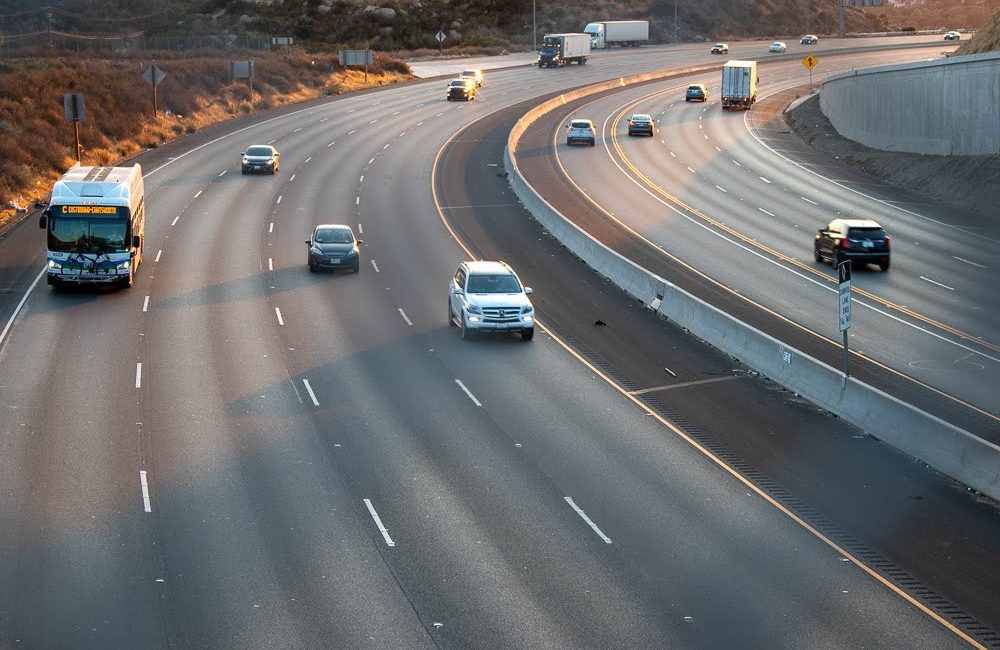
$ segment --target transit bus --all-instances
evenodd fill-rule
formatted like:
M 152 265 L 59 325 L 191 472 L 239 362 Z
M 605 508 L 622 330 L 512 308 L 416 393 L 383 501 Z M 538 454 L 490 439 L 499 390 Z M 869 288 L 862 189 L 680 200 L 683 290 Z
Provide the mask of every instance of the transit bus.
M 130 167 L 97 167 L 73 166 L 54 184 L 49 205 L 40 218 L 39 225 L 47 234 L 48 284 L 56 288 L 72 284 L 112 285 L 131 288 L 138 267 L 141 262 L 144 242 L 144 187 L 141 167 L 137 164 Z

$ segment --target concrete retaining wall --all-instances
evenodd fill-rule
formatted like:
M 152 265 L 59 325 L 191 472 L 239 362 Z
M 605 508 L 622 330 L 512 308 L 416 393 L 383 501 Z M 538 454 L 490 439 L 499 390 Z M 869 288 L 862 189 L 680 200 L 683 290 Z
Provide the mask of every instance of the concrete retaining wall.
M 1000 51 L 924 62 L 864 69 L 834 76 L 823 80 L 820 96 L 821 109 L 841 135 L 876 149 L 938 155 L 1000 155 Z
M 605 246 L 560 213 L 540 195 L 520 173 L 516 159 L 517 144 L 527 127 L 542 115 L 571 100 L 649 77 L 642 75 L 617 80 L 574 91 L 548 101 L 526 113 L 511 131 L 505 151 L 504 162 L 513 191 L 526 208 L 545 228 L 592 268 L 634 297 L 651 306 L 660 300 L 656 310 L 709 343 L 773 380 L 874 436 L 992 498 L 1000 500 L 1000 448 L 868 385 L 849 378 L 844 387 L 842 373 L 737 320 L 670 283 Z

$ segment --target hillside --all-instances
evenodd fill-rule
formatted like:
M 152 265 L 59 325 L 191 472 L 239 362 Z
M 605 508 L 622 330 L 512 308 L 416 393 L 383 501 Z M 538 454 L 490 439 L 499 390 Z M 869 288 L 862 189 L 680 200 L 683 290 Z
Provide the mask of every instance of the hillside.
M 63 33 L 101 35 L 142 32 L 147 35 L 253 33 L 275 36 L 291 36 L 312 49 L 369 44 L 382 51 L 438 47 L 434 34 L 443 29 L 448 35 L 444 46 L 470 46 L 523 47 L 531 42 L 531 0 L 173 0 L 167 4 L 157 0 L 51 0 L 52 16 L 49 22 L 44 5 L 34 0 L 0 0 L 0 23 L 7 36 L 36 32 L 41 40 L 49 27 Z M 678 0 L 678 30 L 681 41 L 730 37 L 795 37 L 807 31 L 833 35 L 839 26 L 835 0 L 809 0 L 808 16 L 805 0 Z M 978 28 L 1000 7 L 1000 0 L 901 0 L 880 8 L 848 8 L 846 26 L 853 33 L 906 28 Z M 648 19 L 653 42 L 672 42 L 674 31 L 674 0 L 591 0 L 587 2 L 538 0 L 538 32 L 580 31 L 587 22 L 606 19 Z
M 158 89 L 159 116 L 152 118 L 150 88 L 139 77 L 144 62 L 129 59 L 107 60 L 66 58 L 26 59 L 12 63 L 0 62 L 0 230 L 5 216 L 10 217 L 9 201 L 23 206 L 47 194 L 53 181 L 74 162 L 73 129 L 63 118 L 63 92 L 84 93 L 87 119 L 80 126 L 84 164 L 107 165 L 197 129 L 256 111 L 364 87 L 364 72 L 340 68 L 335 56 L 294 54 L 258 58 L 252 96 L 245 80 L 229 80 L 228 59 L 204 57 L 156 62 L 168 74 Z M 368 85 L 375 86 L 410 78 L 407 65 L 379 57 L 370 72 Z
M 970 40 L 963 43 L 956 53 L 960 55 L 1000 51 L 1000 11 L 998 11 L 988 23 L 973 36 Z

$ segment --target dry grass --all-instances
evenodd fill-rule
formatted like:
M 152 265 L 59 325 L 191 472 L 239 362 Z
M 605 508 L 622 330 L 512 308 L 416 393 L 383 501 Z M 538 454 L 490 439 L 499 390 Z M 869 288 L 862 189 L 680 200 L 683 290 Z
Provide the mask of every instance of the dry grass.
M 972 38 L 961 45 L 956 54 L 961 55 L 1000 51 L 1000 11 L 998 11 L 986 25 L 982 29 L 978 30 Z
M 62 97 L 67 91 L 85 94 L 86 115 L 80 129 L 84 164 L 111 165 L 181 136 L 245 114 L 329 95 L 399 82 L 411 78 L 407 66 L 397 60 L 377 58 L 365 84 L 363 71 L 340 68 L 336 56 L 295 53 L 257 59 L 252 97 L 246 80 L 229 80 L 227 58 L 180 59 L 157 63 L 168 75 L 158 88 L 159 115 L 152 117 L 151 89 L 139 76 L 148 63 L 136 60 L 56 59 L 26 59 L 2 64 L 0 71 L 0 231 L 15 215 L 9 203 L 28 204 L 39 198 L 47 198 L 52 182 L 74 163 L 73 127 L 64 121 Z

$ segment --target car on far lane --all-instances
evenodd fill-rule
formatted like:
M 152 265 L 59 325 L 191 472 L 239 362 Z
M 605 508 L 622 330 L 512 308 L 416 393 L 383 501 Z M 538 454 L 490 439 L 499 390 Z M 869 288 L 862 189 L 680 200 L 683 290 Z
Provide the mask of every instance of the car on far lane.
M 818 231 L 814 241 L 814 258 L 816 262 L 829 261 L 835 269 L 842 261 L 870 263 L 877 264 L 882 271 L 890 270 L 891 238 L 877 222 L 867 219 L 834 219 Z
M 468 78 L 473 79 L 476 83 L 477 88 L 482 87 L 484 80 L 483 72 L 479 69 L 466 69 L 461 72 L 460 78 Z
M 596 142 L 596 129 L 592 120 L 588 119 L 573 119 L 567 127 L 566 143 L 568 146 L 579 143 L 595 146 Z
M 309 246 L 308 255 L 308 264 L 310 272 L 321 270 L 349 269 L 354 273 L 358 273 L 360 269 L 360 247 L 364 242 L 355 238 L 354 234 L 350 226 L 342 224 L 321 224 L 316 226 L 310 238 L 304 241 Z
M 729 51 L 729 47 L 727 43 L 717 43 L 712 46 L 710 53 L 713 54 L 728 54 Z
M 706 102 L 708 98 L 708 92 L 705 84 L 692 84 L 688 86 L 685 95 L 685 102 L 696 101 Z
M 278 173 L 280 165 L 280 155 L 276 149 L 270 145 L 252 145 L 241 153 L 241 173 L 244 174 L 258 172 L 274 174 Z
M 647 114 L 633 114 L 628 121 L 628 135 L 631 136 L 638 134 L 646 134 L 653 138 L 655 128 L 653 118 Z
M 455 79 L 450 82 L 447 91 L 447 100 L 450 101 L 454 100 L 473 101 L 475 97 L 478 87 L 474 79 L 463 77 Z
M 769 46 L 768 53 L 782 53 L 786 51 L 787 47 L 784 42 L 775 41 Z
M 950 30 L 944 34 L 944 40 L 960 40 L 961 36 L 960 32 L 954 30 Z
M 816 35 L 808 34 L 803 36 L 800 40 L 800 44 L 807 45 L 817 44 L 819 39 Z
M 533 289 L 524 286 L 514 271 L 507 263 L 500 261 L 467 261 L 461 263 L 450 281 L 448 303 L 448 326 L 459 326 L 463 338 L 470 338 L 474 332 L 519 332 L 524 341 L 532 340 L 534 333 L 534 311 L 529 296 Z

